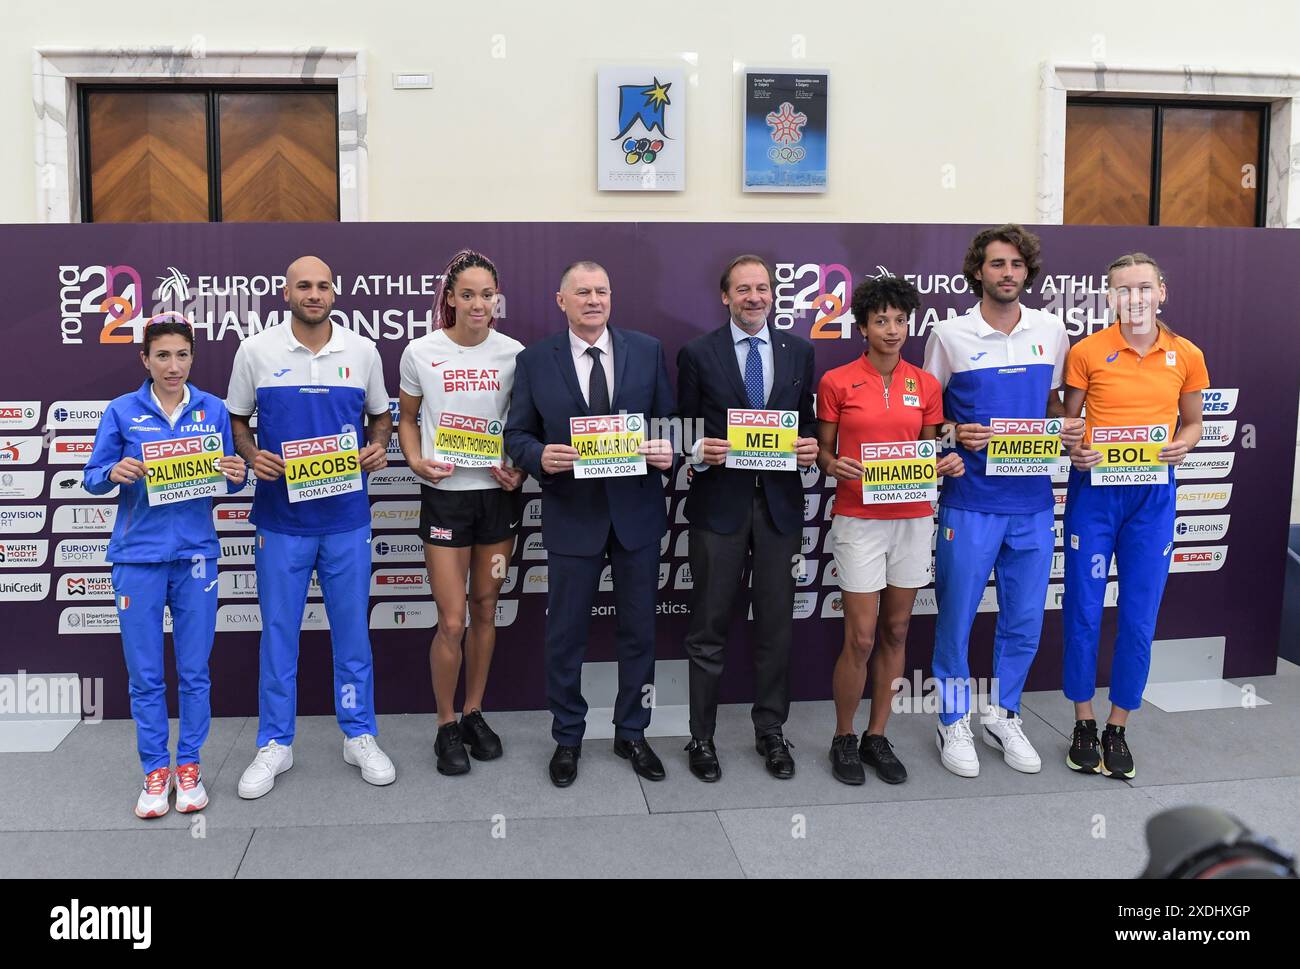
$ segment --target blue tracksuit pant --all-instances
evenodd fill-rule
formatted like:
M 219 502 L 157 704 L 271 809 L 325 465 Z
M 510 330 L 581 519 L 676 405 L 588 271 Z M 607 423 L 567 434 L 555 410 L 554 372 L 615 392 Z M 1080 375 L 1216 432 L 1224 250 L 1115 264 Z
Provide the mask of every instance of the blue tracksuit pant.
M 258 529 L 255 558 L 261 616 L 258 747 L 273 739 L 284 746 L 294 742 L 296 718 L 296 689 L 300 630 L 313 568 L 318 575 L 330 628 L 334 663 L 334 699 L 338 723 L 347 737 L 378 733 L 374 713 L 374 684 L 368 619 L 371 549 L 369 524 L 351 531 L 321 535 L 293 535 Z
M 164 606 L 170 606 L 173 623 L 173 641 L 178 680 L 179 734 L 176 765 L 198 761 L 210 728 L 210 682 L 208 664 L 215 632 L 218 594 L 215 561 L 194 563 L 189 558 L 165 563 L 115 563 L 111 572 L 129 681 L 131 712 L 136 725 L 138 753 L 145 773 L 171 765 L 168 747 L 169 729 L 164 673 Z
M 1038 648 L 1055 539 L 1053 509 L 1023 514 L 993 514 L 940 505 L 936 554 L 936 593 L 938 609 L 932 675 L 940 684 L 942 723 L 953 724 L 970 710 L 969 634 L 991 571 L 995 576 L 999 609 L 996 627 L 992 671 L 997 704 L 1009 710 L 1018 711 L 1025 680 Z
M 1168 484 L 1146 485 L 1092 486 L 1087 472 L 1071 471 L 1064 518 L 1065 537 L 1064 644 L 1063 689 L 1070 701 L 1083 702 L 1092 699 L 1096 684 L 1099 633 L 1110 561 L 1115 556 L 1118 579 L 1118 627 L 1108 695 L 1113 705 L 1126 710 L 1139 709 L 1149 670 L 1151 647 L 1157 616 L 1170 565 L 1176 505 L 1176 484 L 1172 476 Z

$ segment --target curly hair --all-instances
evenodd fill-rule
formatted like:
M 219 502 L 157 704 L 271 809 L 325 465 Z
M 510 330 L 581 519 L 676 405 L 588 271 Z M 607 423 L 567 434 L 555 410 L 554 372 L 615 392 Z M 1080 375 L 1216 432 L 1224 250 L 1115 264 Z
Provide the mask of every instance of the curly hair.
M 1010 223 L 986 229 L 977 234 L 970 244 L 964 259 L 963 274 L 974 293 L 978 296 L 983 297 L 983 287 L 974 274 L 982 269 L 988 245 L 995 241 L 1009 244 L 1016 248 L 1025 262 L 1027 270 L 1026 287 L 1033 283 L 1041 269 L 1041 245 L 1038 236 L 1018 224 Z
M 443 272 L 443 277 L 435 296 L 435 305 L 437 309 L 437 319 L 441 327 L 447 329 L 455 326 L 455 309 L 446 301 L 446 294 L 452 290 L 459 275 L 469 268 L 483 268 L 491 274 L 494 285 L 499 285 L 498 273 L 494 264 L 485 255 L 470 249 L 462 249 L 454 255 Z
M 864 280 L 857 285 L 852 293 L 851 307 L 854 318 L 859 326 L 865 326 L 871 313 L 885 311 L 892 308 L 903 312 L 909 316 L 919 308 L 921 301 L 919 292 L 914 284 L 903 278 L 893 276 Z

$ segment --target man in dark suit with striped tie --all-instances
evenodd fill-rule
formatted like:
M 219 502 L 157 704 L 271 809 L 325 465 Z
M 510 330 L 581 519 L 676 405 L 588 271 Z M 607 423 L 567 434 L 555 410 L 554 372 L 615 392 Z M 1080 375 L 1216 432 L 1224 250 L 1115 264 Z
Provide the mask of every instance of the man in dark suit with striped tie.
M 767 318 L 774 298 L 772 268 L 759 256 L 746 254 L 733 259 L 721 277 L 721 298 L 731 317 L 725 325 L 688 343 L 678 354 L 678 416 L 703 423 L 703 437 L 694 444 L 691 483 L 686 505 L 693 586 L 690 622 L 685 644 L 689 659 L 690 723 L 689 765 L 693 774 L 703 781 L 718 781 L 722 772 L 713 739 L 726 636 L 747 557 L 752 564 L 755 658 L 755 699 L 751 714 L 759 752 L 773 777 L 792 778 L 796 766 L 782 731 L 789 711 L 789 660 L 795 584 L 804 515 L 802 475 L 794 470 L 751 470 L 727 467 L 727 409 L 794 411 L 798 414 L 797 463 L 801 468 L 814 465 L 817 453 L 813 346 L 805 339 L 770 329 Z
M 648 473 L 621 477 L 575 478 L 573 470 L 578 451 L 571 446 L 570 418 L 626 413 L 657 423 L 673 414 L 673 399 L 661 341 L 645 334 L 608 326 L 612 296 L 608 276 L 599 264 L 583 261 L 565 270 L 556 299 L 569 324 L 564 331 L 536 342 L 518 354 L 504 441 L 511 460 L 539 480 L 542 492 L 543 542 L 548 554 L 548 609 L 545 637 L 548 700 L 557 747 L 549 767 L 555 786 L 566 787 L 575 781 L 588 707 L 579 686 L 594 601 L 605 560 L 611 563 L 616 608 L 619 685 L 614 709 L 615 753 L 631 762 L 636 774 L 654 781 L 665 777 L 664 767 L 643 736 L 651 718 L 660 540 L 668 528 L 661 471 L 671 471 L 674 450 L 666 439 L 647 440 L 642 447 Z

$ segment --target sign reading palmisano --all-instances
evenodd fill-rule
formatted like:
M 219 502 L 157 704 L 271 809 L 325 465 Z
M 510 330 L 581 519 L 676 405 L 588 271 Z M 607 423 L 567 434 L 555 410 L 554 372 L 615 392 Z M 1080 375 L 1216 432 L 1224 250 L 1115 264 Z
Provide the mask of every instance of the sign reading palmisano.
M 424 543 L 420 537 L 415 535 L 402 535 L 398 536 L 376 536 L 371 540 L 372 558 L 373 563 L 394 562 L 423 562 L 425 558 L 424 551 Z
M 8 540 L 0 538 L 0 569 L 32 568 L 44 565 L 48 554 L 49 541 L 45 539 L 33 540 Z
M 370 629 L 396 629 L 400 628 L 427 629 L 437 625 L 437 609 L 434 602 L 403 601 L 378 603 L 371 608 L 369 623 Z M 375 645 L 380 645 L 382 641 L 376 641 Z
M 413 471 L 405 467 L 389 467 L 370 473 L 367 485 L 370 495 L 389 495 L 420 494 L 421 479 Z
M 112 531 L 117 512 L 117 506 L 113 504 L 70 504 L 57 507 L 55 511 L 52 531 L 57 532 L 97 532 L 104 533 Z
M 418 526 L 420 517 L 420 501 L 380 501 L 371 503 L 371 529 L 391 529 Z
M 224 536 L 219 539 L 221 548 L 219 563 L 225 565 L 251 565 L 255 563 L 255 555 L 256 541 L 254 537 L 232 537 Z
M 55 429 L 96 429 L 101 422 L 110 401 L 55 401 L 50 406 L 47 416 L 46 426 Z
M 53 439 L 50 445 L 48 460 L 48 464 L 71 464 L 82 465 L 86 464 L 93 450 L 94 436 L 77 435 L 75 436 L 63 436 Z
M 40 416 L 41 401 L 0 401 L 0 431 L 7 430 L 29 430 L 36 427 Z
M 56 547 L 53 563 L 55 567 L 74 566 L 102 566 L 108 564 L 106 559 L 109 539 L 68 539 L 60 541 Z
M 1227 506 L 1231 498 L 1233 483 L 1226 483 L 1214 484 L 1195 484 L 1179 485 L 1177 489 L 1176 507 L 1177 511 L 1206 511 L 1222 509 Z
M 0 505 L 0 534 L 28 534 L 43 531 L 46 519 L 46 509 L 44 505 Z
M 48 595 L 52 576 L 46 573 L 0 573 L 0 601 L 43 601 Z
M 39 498 L 44 484 L 45 471 L 22 471 L 0 470 L 0 500 L 26 499 Z
M 120 627 L 117 606 L 70 606 L 61 611 L 57 631 L 62 635 L 95 634 L 120 634 Z M 174 627 L 169 606 L 164 608 L 163 627 L 164 633 L 170 633 Z
M 112 601 L 115 597 L 111 574 L 107 572 L 70 572 L 59 575 L 56 586 L 56 599 L 71 601 Z
M 41 455 L 44 440 L 39 436 L 19 436 L 0 434 L 0 468 L 12 465 L 31 465 L 37 463 Z
M 1188 454 L 1181 465 L 1175 471 L 1176 479 L 1209 479 L 1225 477 L 1231 472 L 1235 461 L 1236 452 L 1210 452 L 1200 454 L 1194 453 Z

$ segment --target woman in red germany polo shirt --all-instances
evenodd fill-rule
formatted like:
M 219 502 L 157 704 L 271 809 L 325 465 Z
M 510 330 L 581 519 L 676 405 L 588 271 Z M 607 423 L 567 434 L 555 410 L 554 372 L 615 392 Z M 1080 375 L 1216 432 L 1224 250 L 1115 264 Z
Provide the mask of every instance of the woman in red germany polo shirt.
M 908 775 L 884 735 L 890 708 L 893 682 L 903 675 L 906 637 L 917 589 L 930 584 L 933 506 L 926 500 L 892 503 L 863 503 L 862 444 L 935 439 L 943 419 L 941 387 L 933 376 L 900 358 L 908 330 L 908 318 L 921 304 L 917 289 L 907 280 L 891 277 L 863 281 L 852 294 L 852 312 L 868 348 L 856 361 L 828 371 L 820 382 L 817 399 L 819 467 L 838 481 L 830 539 L 842 594 L 845 640 L 832 677 L 837 723 L 830 754 L 834 776 L 845 784 L 865 783 L 864 761 L 887 783 L 901 783 Z M 853 720 L 865 687 L 869 664 L 873 681 L 869 726 L 859 743 Z M 959 455 L 951 453 L 937 460 L 937 475 L 961 475 L 965 469 Z

